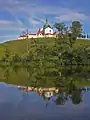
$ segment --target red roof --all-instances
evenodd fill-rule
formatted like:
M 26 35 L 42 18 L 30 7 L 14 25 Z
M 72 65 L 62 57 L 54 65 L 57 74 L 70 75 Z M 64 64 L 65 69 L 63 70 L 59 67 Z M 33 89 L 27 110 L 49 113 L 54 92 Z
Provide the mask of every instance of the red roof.
M 38 34 L 42 33 L 41 32 L 39 27 L 39 29 L 37 33 Z
M 26 35 L 22 35 L 17 38 L 23 37 L 26 37 Z
M 48 27 L 50 27 L 51 29 L 51 27 L 48 23 Z
M 31 35 L 37 35 L 35 34 L 28 34 Z

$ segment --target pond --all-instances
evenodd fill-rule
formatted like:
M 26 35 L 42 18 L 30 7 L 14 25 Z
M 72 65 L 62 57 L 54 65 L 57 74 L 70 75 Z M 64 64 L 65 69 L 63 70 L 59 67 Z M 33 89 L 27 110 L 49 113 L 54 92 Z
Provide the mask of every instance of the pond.
M 0 68 L 0 120 L 90 120 L 90 71 L 89 67 L 82 67 L 76 68 L 78 67 L 72 68 L 61 68 L 59 71 L 59 76 L 55 70 L 50 71 L 50 69 L 41 72 L 40 71 L 38 68 L 38 70 L 29 68 L 14 68 L 8 67 L 6 68 Z M 40 75 L 39 72 L 42 73 Z

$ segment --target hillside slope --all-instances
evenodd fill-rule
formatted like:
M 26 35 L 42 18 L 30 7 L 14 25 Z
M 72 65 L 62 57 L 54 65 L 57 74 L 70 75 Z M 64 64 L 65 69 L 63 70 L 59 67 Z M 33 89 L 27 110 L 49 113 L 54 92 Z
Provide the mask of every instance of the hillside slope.
M 9 52 L 13 54 L 14 53 L 16 53 L 21 56 L 25 53 L 27 52 L 27 47 L 29 43 L 29 47 L 32 43 L 33 41 L 33 39 L 28 39 L 30 40 L 16 40 L 10 41 L 0 44 L 0 57 L 3 57 L 4 55 L 5 48 L 6 48 L 10 51 Z M 53 46 L 56 39 L 54 38 L 39 38 L 38 41 L 39 44 L 43 44 L 41 43 L 45 44 L 44 43 L 48 45 L 48 47 L 52 47 Z M 74 47 L 81 45 L 80 44 L 84 46 L 85 45 L 90 45 L 90 40 L 77 40 L 75 44 L 74 43 Z

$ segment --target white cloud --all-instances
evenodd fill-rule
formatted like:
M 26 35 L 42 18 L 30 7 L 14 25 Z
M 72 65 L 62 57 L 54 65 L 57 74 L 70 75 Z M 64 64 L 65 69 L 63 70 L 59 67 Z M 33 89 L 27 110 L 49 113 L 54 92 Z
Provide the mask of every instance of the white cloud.
M 11 15 L 11 17 L 12 15 L 15 20 L 15 22 L 17 22 L 20 26 L 24 26 L 24 24 L 20 21 L 22 20 L 19 20 L 16 13 L 15 14 L 15 10 L 14 12 L 11 8 L 8 8 L 7 10 Z
M 18 36 L 17 34 L 15 35 L 11 35 L 1 36 L 1 38 L 8 38 Z
M 30 17 L 29 20 L 30 24 L 36 25 L 41 23 L 41 22 Z
M 41 24 L 43 22 L 39 21 L 37 21 L 40 20 L 42 20 L 44 23 L 43 17 L 44 19 L 47 15 L 49 16 L 53 16 L 51 19 L 51 21 L 55 21 L 54 22 L 58 21 L 61 22 L 59 21 L 63 22 L 77 20 L 81 20 L 85 21 L 89 20 L 89 16 L 88 16 L 83 13 L 79 13 L 78 11 L 67 8 L 65 8 L 54 6 L 56 7 L 50 6 L 42 6 L 34 5 L 34 7 L 33 9 L 33 5 L 28 5 L 26 6 L 28 7 L 24 6 L 17 7 L 17 10 L 14 9 L 14 10 L 16 13 L 20 12 L 18 13 L 22 12 L 27 15 L 27 17 L 26 15 L 28 21 L 30 21 L 28 22 L 34 26 L 34 29 L 37 24 Z M 39 20 L 32 19 L 34 18 L 38 18 L 37 19 Z
M 34 5 L 31 1 L 31 4 L 26 4 L 28 5 L 24 4 L 26 5 L 21 4 L 16 6 L 16 5 L 12 8 L 14 9 L 8 8 L 7 9 L 12 15 L 13 16 L 14 16 L 16 21 L 20 23 L 20 25 L 24 26 L 24 25 L 19 19 L 17 15 L 21 13 L 22 14 L 22 18 L 24 14 L 25 16 L 23 17 L 26 17 L 26 19 L 31 23 L 29 24 L 33 24 L 36 25 L 41 23 L 41 22 L 34 19 L 32 18 L 36 18 L 41 19 L 46 17 L 46 15 L 50 15 L 55 17 L 51 19 L 54 20 L 56 18 L 57 20 L 66 21 L 70 21 L 76 19 L 80 20 L 84 20 L 84 21 L 88 19 L 89 17 L 83 13 L 79 13 L 79 11 L 73 10 L 68 8 L 64 8 L 57 6 L 52 7 L 54 6 L 44 6 L 36 5 L 34 2 Z M 23 3 L 25 1 L 20 2 L 22 1 L 18 0 L 19 3 Z M 26 1 L 30 2 L 28 0 Z
M 56 19 L 62 22 L 76 20 L 83 20 L 81 21 L 89 20 L 90 19 L 89 16 L 84 15 L 86 14 L 75 12 L 71 13 L 70 13 L 62 15 L 58 17 L 56 17 Z
M 33 6 L 29 6 L 25 7 L 26 6 L 19 6 L 21 7 L 17 8 L 17 12 L 20 11 L 18 12 L 22 11 L 27 14 L 31 16 L 37 16 L 41 14 L 43 17 L 44 14 L 48 14 L 49 16 L 49 14 L 54 15 L 58 15 L 72 12 L 72 10 L 68 8 L 65 8 L 54 6 L 55 7 L 51 6 L 38 6 L 36 5 L 33 9 Z
M 25 28 L 20 25 L 21 24 L 19 20 L 17 21 L 19 22 L 15 21 L 5 20 L 0 20 L 0 30 L 3 30 L 1 31 L 6 30 L 4 31 L 9 30 L 13 31 L 14 29 L 14 31 L 17 30 L 17 31 L 22 30 Z
M 12 21 L 6 20 L 0 20 L 0 25 L 7 25 L 8 23 L 8 25 L 12 23 Z

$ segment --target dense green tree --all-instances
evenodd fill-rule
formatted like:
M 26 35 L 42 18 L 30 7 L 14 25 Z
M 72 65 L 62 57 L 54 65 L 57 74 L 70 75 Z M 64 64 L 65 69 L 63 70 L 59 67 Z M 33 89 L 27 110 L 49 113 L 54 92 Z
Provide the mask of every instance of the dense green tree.
M 15 62 L 21 62 L 21 59 L 19 55 L 15 53 L 12 57 L 12 60 Z
M 60 33 L 64 34 L 62 33 L 66 31 L 66 27 L 64 23 L 55 23 L 54 26 L 59 32 Z
M 78 21 L 73 21 L 71 27 L 71 31 L 74 37 L 78 37 L 82 32 L 82 24 Z
M 5 61 L 8 62 L 10 61 L 10 52 L 7 47 L 6 44 L 4 48 Z

